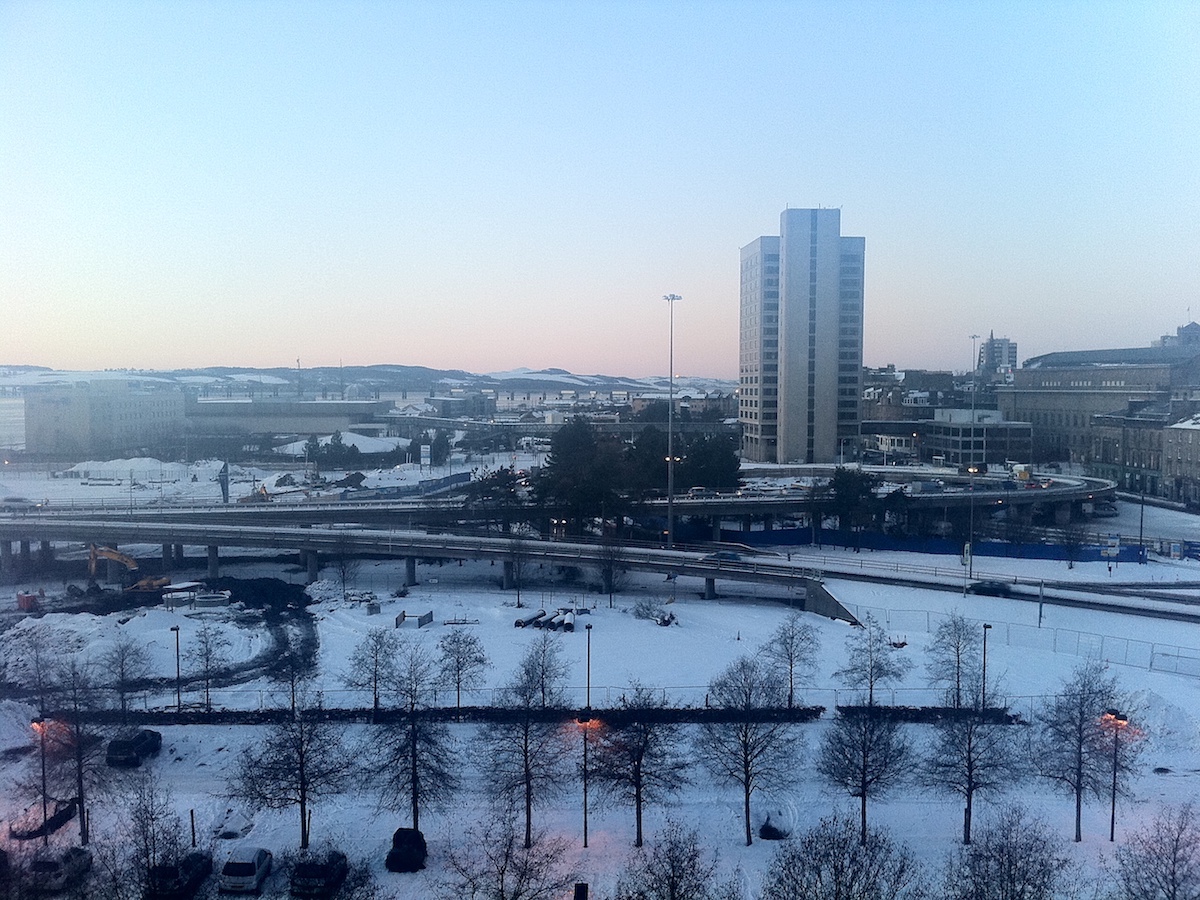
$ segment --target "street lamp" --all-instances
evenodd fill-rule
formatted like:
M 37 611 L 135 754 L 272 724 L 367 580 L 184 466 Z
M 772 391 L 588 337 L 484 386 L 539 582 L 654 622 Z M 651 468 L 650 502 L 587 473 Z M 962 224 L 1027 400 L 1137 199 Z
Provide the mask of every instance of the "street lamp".
M 673 503 L 674 495 L 674 465 L 675 461 L 674 444 L 674 380 L 673 357 L 673 316 L 674 304 L 683 298 L 675 293 L 662 296 L 669 306 L 669 384 L 668 427 L 667 490 L 668 498 L 667 521 L 667 549 L 673 549 L 673 537 L 674 515 Z
M 1115 710 L 1110 708 L 1101 717 L 1102 726 L 1112 729 L 1113 735 L 1112 778 L 1111 795 L 1110 828 L 1110 842 L 1115 841 L 1115 810 L 1117 793 L 1119 760 L 1119 741 L 1121 732 L 1129 723 L 1128 717 Z
M 592 624 L 588 622 L 585 626 L 587 641 L 586 670 L 586 692 L 585 707 L 577 721 L 581 727 L 583 740 L 583 848 L 588 848 L 588 803 L 589 769 L 588 757 L 589 753 L 589 731 L 592 726 L 591 703 L 590 705 L 591 636 Z
M 175 638 L 176 660 L 176 683 L 177 705 L 177 713 L 181 713 L 181 668 L 180 645 L 180 625 L 174 625 L 169 628 L 174 634 Z
M 981 710 L 986 710 L 986 692 L 987 684 L 986 679 L 987 657 L 987 643 L 988 633 L 992 628 L 991 624 L 986 623 L 982 624 L 983 634 L 982 673 L 981 702 Z
M 978 359 L 976 353 L 976 345 L 979 335 L 972 333 L 972 366 L 971 416 L 970 437 L 970 460 L 968 464 L 969 486 L 970 495 L 969 506 L 969 539 L 968 544 L 969 550 L 967 554 L 968 578 L 973 577 L 974 510 L 975 506 L 974 479 L 977 467 L 975 457 L 976 431 L 976 408 Z
M 47 793 L 46 746 L 45 740 L 46 722 L 43 716 L 36 716 L 31 721 L 32 728 L 38 732 L 40 741 L 41 773 L 41 786 L 43 819 L 42 834 L 44 846 L 48 844 L 48 816 Z

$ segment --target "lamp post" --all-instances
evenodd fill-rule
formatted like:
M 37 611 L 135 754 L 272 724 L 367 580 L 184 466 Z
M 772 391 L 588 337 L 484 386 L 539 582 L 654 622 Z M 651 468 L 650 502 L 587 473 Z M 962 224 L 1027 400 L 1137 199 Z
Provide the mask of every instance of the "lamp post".
M 589 741 L 589 731 L 592 723 L 590 697 L 591 645 L 591 636 L 592 624 L 588 623 L 585 627 L 587 640 L 585 709 L 580 721 L 583 733 L 583 848 L 588 848 L 588 791 L 589 767 L 588 763 Z
M 976 406 L 978 359 L 976 353 L 976 345 L 979 335 L 972 333 L 972 367 L 971 414 L 970 441 L 970 460 L 968 464 L 969 486 L 970 497 L 969 504 L 969 538 L 968 545 L 971 551 L 967 554 L 968 578 L 973 578 L 974 509 L 975 507 L 974 478 L 976 471 L 975 449 L 976 437 Z
M 986 623 L 982 624 L 983 634 L 982 671 L 981 702 L 981 710 L 986 710 L 986 694 L 987 684 L 986 679 L 987 657 L 987 645 L 988 633 L 992 628 L 991 624 Z
M 673 549 L 673 537 L 674 515 L 673 503 L 674 497 L 674 465 L 675 461 L 674 444 L 674 381 L 673 358 L 673 311 L 675 303 L 683 298 L 675 293 L 662 296 L 669 306 L 669 388 L 668 421 L 667 496 L 667 549 Z
M 181 667 L 180 644 L 180 625 L 174 625 L 169 628 L 174 634 L 175 638 L 176 662 L 176 683 L 177 705 L 177 713 L 181 713 Z
M 1101 718 L 1102 724 L 1112 729 L 1113 735 L 1112 777 L 1111 794 L 1110 827 L 1110 842 L 1115 841 L 1115 810 L 1118 784 L 1119 752 L 1119 740 L 1121 732 L 1128 723 L 1128 717 L 1113 709 L 1108 709 Z
M 43 817 L 42 835 L 44 846 L 48 844 L 48 817 L 47 794 L 46 747 L 45 741 L 46 721 L 43 716 L 38 715 L 31 720 L 31 725 L 39 733 L 41 766 L 41 797 Z

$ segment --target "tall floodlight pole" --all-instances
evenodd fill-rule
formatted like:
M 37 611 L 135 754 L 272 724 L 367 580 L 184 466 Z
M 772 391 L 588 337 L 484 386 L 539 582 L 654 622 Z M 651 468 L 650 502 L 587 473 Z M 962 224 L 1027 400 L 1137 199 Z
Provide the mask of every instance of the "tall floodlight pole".
M 968 467 L 970 496 L 969 507 L 969 550 L 967 554 L 968 578 L 973 578 L 974 536 L 974 510 L 975 506 L 974 479 L 977 466 L 975 458 L 976 428 L 976 406 L 978 362 L 976 348 L 979 334 L 972 334 L 972 381 L 971 421 L 970 436 L 971 452 Z
M 678 294 L 668 294 L 663 297 L 669 308 L 669 383 L 668 428 L 667 485 L 667 549 L 673 549 L 674 503 L 674 466 L 675 462 L 674 441 L 674 378 L 673 355 L 673 310 L 675 302 L 683 298 Z
M 46 753 L 45 734 L 47 723 L 44 717 L 39 715 L 31 720 L 32 727 L 38 732 L 41 752 L 41 797 L 43 817 L 42 834 L 44 847 L 48 845 L 48 814 Z
M 981 710 L 985 710 L 986 706 L 987 674 L 987 645 L 988 633 L 992 628 L 991 624 L 985 623 L 982 626 L 983 636 L 982 671 L 981 702 L 980 704 Z
M 1129 723 L 1128 716 L 1121 713 L 1114 709 L 1108 709 L 1101 717 L 1101 723 L 1112 729 L 1113 735 L 1113 752 L 1110 820 L 1110 842 L 1115 841 L 1115 809 L 1118 786 L 1119 748 L 1120 731 Z

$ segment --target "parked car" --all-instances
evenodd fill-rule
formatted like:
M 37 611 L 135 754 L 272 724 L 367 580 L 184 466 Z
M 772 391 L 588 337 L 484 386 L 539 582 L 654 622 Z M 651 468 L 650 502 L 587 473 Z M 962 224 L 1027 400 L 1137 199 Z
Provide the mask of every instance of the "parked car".
M 231 852 L 222 868 L 218 882 L 219 892 L 260 893 L 263 882 L 271 871 L 273 860 L 272 853 L 266 849 L 246 846 L 236 848 Z
M 386 856 L 385 866 L 389 872 L 415 872 L 424 868 L 427 855 L 427 846 L 421 830 L 402 827 L 396 830 L 393 836 L 392 848 Z
M 43 893 L 58 892 L 80 882 L 91 868 L 92 862 L 92 853 L 83 847 L 70 847 L 58 853 L 48 852 L 35 856 L 29 866 L 29 884 L 33 891 Z
M 348 863 L 346 855 L 340 851 L 330 850 L 326 854 L 299 859 L 290 876 L 290 893 L 296 897 L 330 898 L 336 893 L 348 874 Z
M 1012 596 L 1014 592 L 1011 585 L 1005 582 L 985 580 L 971 583 L 967 589 L 969 593 L 980 595 L 1000 597 L 1007 597 Z
M 212 854 L 205 851 L 194 851 L 184 856 L 176 862 L 156 865 L 150 871 L 145 896 L 146 900 L 190 900 L 211 873 L 213 867 Z
M 147 756 L 157 755 L 161 748 L 162 740 L 161 733 L 150 729 L 143 729 L 124 734 L 110 741 L 106 753 L 106 761 L 109 766 L 120 767 L 138 767 Z

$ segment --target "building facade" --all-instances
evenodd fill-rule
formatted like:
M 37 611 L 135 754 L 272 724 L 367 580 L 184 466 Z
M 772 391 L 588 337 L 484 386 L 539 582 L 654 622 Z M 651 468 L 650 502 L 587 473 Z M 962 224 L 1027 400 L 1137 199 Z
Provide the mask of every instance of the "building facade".
M 865 238 L 841 236 L 839 209 L 789 209 L 782 212 L 779 237 L 765 236 L 741 248 L 739 378 L 739 418 L 742 428 L 742 456 L 753 461 L 787 463 L 833 462 L 844 457 L 846 447 L 857 448 L 860 422 Z
M 157 450 L 180 434 L 184 429 L 185 401 L 183 392 L 175 385 L 123 380 L 98 380 L 31 388 L 25 394 L 26 451 L 36 455 L 85 457 L 90 455 L 135 454 Z

